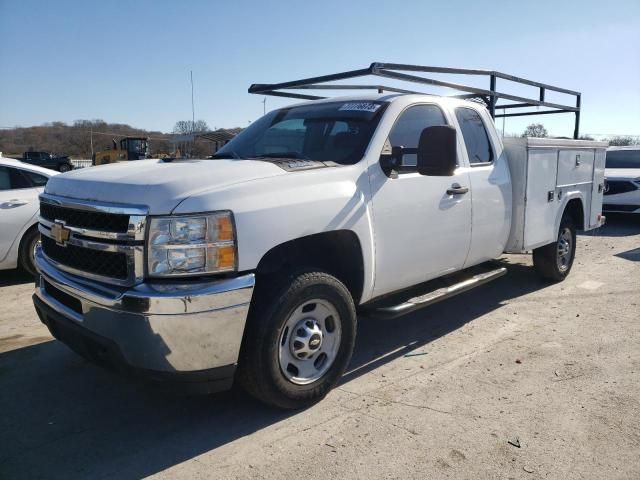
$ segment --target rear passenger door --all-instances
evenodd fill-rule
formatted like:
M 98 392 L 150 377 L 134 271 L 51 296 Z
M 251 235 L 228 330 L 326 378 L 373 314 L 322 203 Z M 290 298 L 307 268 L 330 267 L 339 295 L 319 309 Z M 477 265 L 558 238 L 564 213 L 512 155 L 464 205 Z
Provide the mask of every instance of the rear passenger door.
M 469 166 L 468 172 L 470 181 L 472 201 L 472 230 L 471 243 L 468 256 L 465 262 L 466 268 L 495 258 L 501 254 L 508 238 L 511 218 L 510 201 L 512 195 L 509 170 L 505 155 L 501 152 L 501 144 L 495 133 L 491 119 L 486 109 L 474 108 L 465 106 L 455 108 L 455 117 L 462 135 Z

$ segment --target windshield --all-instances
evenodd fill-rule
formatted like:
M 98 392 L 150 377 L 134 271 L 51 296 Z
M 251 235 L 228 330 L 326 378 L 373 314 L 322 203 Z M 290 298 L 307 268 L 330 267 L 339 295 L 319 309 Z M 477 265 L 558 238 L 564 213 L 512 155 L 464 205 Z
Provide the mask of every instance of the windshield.
M 282 109 L 271 112 L 256 121 L 217 152 L 214 158 L 295 158 L 319 161 L 330 161 L 342 164 L 355 164 L 362 158 L 387 103 L 375 101 L 342 102 L 321 103 Z
M 147 142 L 146 140 L 136 139 L 129 139 L 128 147 L 130 152 L 133 152 L 141 154 L 146 154 L 147 152 Z
M 632 149 L 628 150 L 611 150 L 606 152 L 606 168 L 640 168 L 640 149 Z

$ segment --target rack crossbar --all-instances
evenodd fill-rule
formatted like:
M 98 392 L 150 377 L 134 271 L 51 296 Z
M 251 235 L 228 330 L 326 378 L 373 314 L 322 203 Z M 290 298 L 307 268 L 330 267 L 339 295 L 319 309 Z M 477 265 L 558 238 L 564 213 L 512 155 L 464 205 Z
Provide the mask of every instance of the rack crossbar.
M 510 117 L 565 113 L 575 113 L 574 138 L 578 138 L 581 103 L 581 93 L 576 91 L 547 84 L 492 70 L 469 69 L 375 62 L 367 68 L 273 84 L 254 84 L 249 87 L 249 93 L 307 100 L 323 99 L 328 97 L 293 92 L 290 90 L 374 90 L 379 93 L 388 92 L 404 94 L 430 94 L 430 93 L 377 84 L 336 84 L 331 82 L 369 76 L 375 76 L 409 83 L 453 89 L 465 93 L 452 96 L 460 98 L 480 98 L 487 106 L 492 118 Z M 456 82 L 417 75 L 403 72 L 477 76 L 489 77 L 489 89 L 481 88 Z M 537 98 L 530 98 L 496 90 L 497 79 L 538 88 Z M 545 100 L 545 91 L 552 91 L 575 97 L 574 105 L 554 103 Z M 497 114 L 498 109 L 520 109 L 525 111 Z M 514 102 L 497 105 L 498 99 Z M 549 110 L 539 111 L 539 107 L 545 107 Z

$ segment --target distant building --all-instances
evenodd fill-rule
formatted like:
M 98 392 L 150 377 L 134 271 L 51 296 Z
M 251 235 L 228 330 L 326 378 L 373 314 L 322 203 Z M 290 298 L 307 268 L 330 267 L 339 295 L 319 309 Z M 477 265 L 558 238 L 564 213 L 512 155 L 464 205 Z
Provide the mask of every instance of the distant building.
M 234 128 L 230 129 L 219 129 L 214 131 L 204 132 L 198 132 L 183 134 L 172 134 L 169 141 L 172 145 L 172 149 L 176 158 L 192 158 L 195 156 L 202 157 L 214 154 L 223 146 L 238 134 L 243 129 L 239 128 Z M 213 148 L 208 147 L 213 143 Z
M 211 153 L 214 154 L 221 148 L 237 135 L 243 129 L 239 128 L 234 128 L 230 129 L 220 129 L 208 132 L 195 134 L 195 138 L 206 140 L 212 142 L 213 148 Z

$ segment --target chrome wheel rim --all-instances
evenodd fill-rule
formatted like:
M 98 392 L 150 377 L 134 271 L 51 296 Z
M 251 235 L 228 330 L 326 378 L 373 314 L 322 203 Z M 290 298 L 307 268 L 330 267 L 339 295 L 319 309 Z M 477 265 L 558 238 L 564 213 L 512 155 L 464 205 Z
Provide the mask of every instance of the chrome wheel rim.
M 35 264 L 35 260 L 36 252 L 38 248 L 41 244 L 41 240 L 38 238 L 34 243 L 30 253 L 31 253 L 31 261 L 34 266 Z
M 318 380 L 326 373 L 334 362 L 340 346 L 341 334 L 340 318 L 336 308 L 329 301 L 322 299 L 311 299 L 302 303 L 294 309 L 287 319 L 280 333 L 279 340 L 279 364 L 282 374 L 291 382 L 298 385 L 306 385 Z
M 572 246 L 573 240 L 571 230 L 566 227 L 560 231 L 558 239 L 557 248 L 557 265 L 560 271 L 565 272 L 569 267 L 571 262 L 571 258 Z

